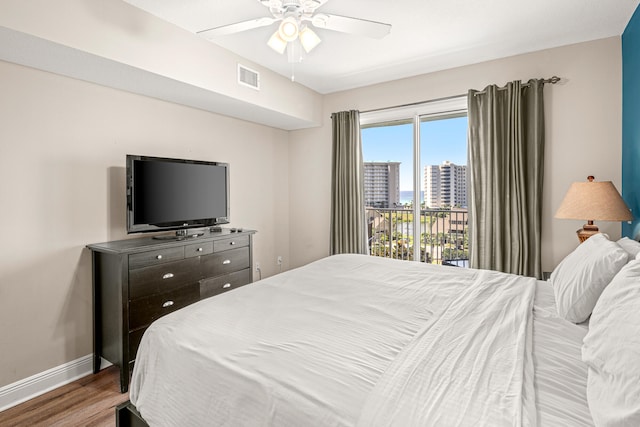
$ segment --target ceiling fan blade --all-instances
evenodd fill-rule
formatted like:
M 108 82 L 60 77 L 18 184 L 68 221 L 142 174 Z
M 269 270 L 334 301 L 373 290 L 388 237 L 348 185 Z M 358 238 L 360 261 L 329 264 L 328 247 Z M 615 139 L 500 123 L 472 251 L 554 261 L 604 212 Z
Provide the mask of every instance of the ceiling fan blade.
M 214 37 L 227 35 L 270 25 L 276 21 L 276 18 L 266 17 L 259 18 L 222 26 L 203 30 L 196 33 L 207 37 Z
M 310 19 L 313 27 L 327 29 L 341 32 L 361 35 L 373 38 L 382 38 L 389 34 L 392 26 L 389 24 L 349 17 L 319 13 L 315 15 Z

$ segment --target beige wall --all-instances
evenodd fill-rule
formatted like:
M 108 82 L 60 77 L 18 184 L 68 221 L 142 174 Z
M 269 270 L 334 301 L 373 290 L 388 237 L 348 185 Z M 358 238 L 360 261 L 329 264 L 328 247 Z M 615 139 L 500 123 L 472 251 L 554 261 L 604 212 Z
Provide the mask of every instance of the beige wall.
M 599 180 L 611 180 L 620 190 L 621 174 L 621 45 L 619 37 L 606 39 L 527 54 L 328 95 L 325 99 L 322 127 L 291 132 L 290 159 L 291 236 L 295 236 L 291 243 L 292 265 L 298 266 L 329 254 L 331 143 L 330 113 L 350 109 L 367 110 L 464 94 L 471 88 L 480 89 L 494 83 L 501 85 L 510 80 L 557 76 L 563 78 L 562 83 L 545 87 L 546 128 L 545 177 L 543 200 L 543 270 L 549 271 L 578 244 L 574 231 L 582 226 L 583 221 L 559 220 L 553 216 L 571 182 L 583 180 L 591 173 Z M 620 223 L 600 223 L 600 228 L 616 238 L 620 236 Z
M 0 254 L 0 387 L 75 359 L 92 353 L 91 259 L 85 244 L 125 238 L 124 183 L 126 153 L 222 161 L 231 163 L 231 225 L 256 229 L 254 259 L 261 262 L 264 276 L 277 272 L 276 255 L 283 255 L 287 267 L 289 258 L 288 215 L 289 211 L 288 180 L 288 132 L 108 88 L 0 61 L 0 234 L 3 238 Z

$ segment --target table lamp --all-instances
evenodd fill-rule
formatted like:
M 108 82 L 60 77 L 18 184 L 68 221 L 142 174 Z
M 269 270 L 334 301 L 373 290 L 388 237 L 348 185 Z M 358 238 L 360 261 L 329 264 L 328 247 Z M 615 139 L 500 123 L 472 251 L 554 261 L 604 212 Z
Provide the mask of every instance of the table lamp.
M 582 229 L 577 230 L 576 232 L 581 243 L 593 235 L 599 232 L 598 227 L 594 224 L 594 220 L 609 221 L 631 221 L 633 217 L 628 207 L 611 181 L 594 182 L 594 176 L 588 176 L 588 182 L 576 182 L 571 185 L 555 215 L 555 218 L 587 220 Z

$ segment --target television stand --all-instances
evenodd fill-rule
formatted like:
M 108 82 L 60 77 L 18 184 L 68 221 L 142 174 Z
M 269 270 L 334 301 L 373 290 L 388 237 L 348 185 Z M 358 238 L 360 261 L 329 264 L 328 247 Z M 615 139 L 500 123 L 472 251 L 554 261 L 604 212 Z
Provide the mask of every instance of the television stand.
M 203 236 L 205 234 L 204 231 L 195 232 L 191 234 L 189 234 L 188 230 L 177 230 L 174 235 L 167 235 L 153 236 L 152 239 L 159 240 L 184 240 L 190 238 L 194 238 Z
M 93 299 L 94 374 L 99 371 L 102 357 L 120 368 L 120 390 L 125 393 L 128 389 L 130 375 L 139 345 L 145 330 L 155 320 L 171 312 L 205 298 L 215 296 L 252 282 L 252 247 L 253 229 L 234 233 L 225 230 L 215 233 L 205 232 L 205 236 L 192 240 L 186 239 L 161 241 L 146 237 L 88 245 L 92 253 Z
M 192 231 L 188 229 L 180 229 L 175 232 L 176 236 L 180 238 L 193 238 L 197 237 L 202 236 L 204 235 L 204 231 L 205 230 L 201 229 L 197 231 Z

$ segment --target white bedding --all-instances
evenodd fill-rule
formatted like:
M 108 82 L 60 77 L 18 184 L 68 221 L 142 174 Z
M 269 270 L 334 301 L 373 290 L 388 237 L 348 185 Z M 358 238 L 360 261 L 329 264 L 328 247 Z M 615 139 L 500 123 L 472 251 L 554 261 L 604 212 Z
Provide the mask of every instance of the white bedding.
M 552 291 L 545 282 L 485 271 L 437 266 L 354 255 L 328 257 L 309 265 L 200 302 L 159 319 L 146 332 L 139 349 L 131 385 L 130 399 L 150 425 L 315 426 L 404 425 L 410 409 L 415 425 L 480 425 L 590 425 L 585 391 L 586 369 L 580 360 L 580 345 L 586 329 L 556 317 Z M 420 376 L 412 376 L 411 360 Z M 426 387 L 410 378 L 424 378 Z M 432 403 L 422 406 L 412 401 Z M 499 315 L 485 316 L 490 311 Z
M 559 317 L 556 310 L 553 291 L 550 283 L 540 281 L 537 286 L 534 307 L 533 350 L 537 417 L 539 426 L 592 426 L 593 422 L 588 406 L 586 393 L 587 377 L 587 367 L 581 358 L 582 341 L 587 332 L 586 324 L 577 325 Z
M 439 306 L 434 315 L 397 356 L 377 382 L 367 400 L 358 422 L 358 426 L 420 426 L 429 425 L 454 426 L 477 425 L 516 425 L 535 426 L 535 400 L 533 390 L 533 365 L 530 348 L 532 337 L 532 310 L 535 288 L 534 279 L 477 270 L 456 270 L 457 278 L 468 286 L 456 295 L 444 287 L 438 291 Z

